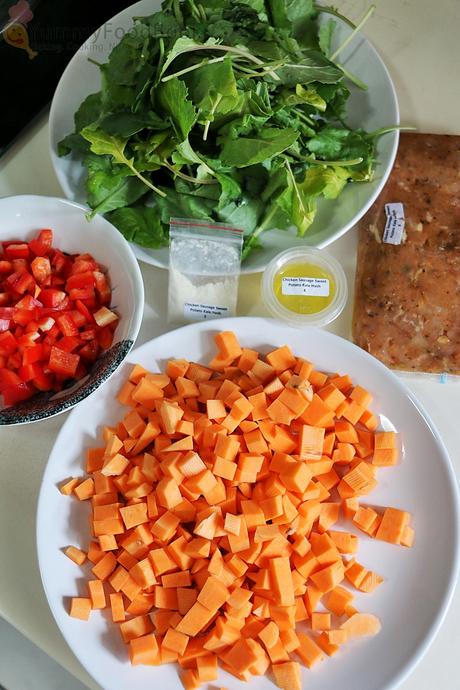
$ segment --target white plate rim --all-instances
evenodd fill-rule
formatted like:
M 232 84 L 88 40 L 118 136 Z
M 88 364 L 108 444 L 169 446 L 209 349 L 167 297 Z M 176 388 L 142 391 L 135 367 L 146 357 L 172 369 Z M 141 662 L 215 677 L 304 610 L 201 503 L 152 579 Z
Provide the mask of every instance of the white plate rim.
M 424 422 L 428 430 L 436 441 L 448 477 L 455 519 L 454 523 L 455 527 L 454 550 L 451 572 L 443 595 L 441 604 L 430 627 L 415 650 L 398 673 L 378 690 L 395 690 L 412 672 L 425 655 L 435 638 L 445 618 L 451 602 L 460 570 L 460 493 L 452 462 L 440 434 L 427 411 L 412 392 L 400 378 L 377 359 L 351 342 L 332 333 L 311 327 L 305 327 L 304 332 L 308 341 L 308 334 L 320 333 L 328 341 L 341 341 L 341 346 L 352 352 L 358 351 L 368 362 L 386 375 L 403 396 L 407 397 Z M 40 528 L 44 506 L 44 492 L 51 466 L 50 460 L 53 453 L 53 446 L 40 484 L 36 518 L 36 547 L 40 576 L 47 600 L 58 628 L 74 655 L 92 677 L 106 690 L 110 690 L 109 686 L 104 684 L 101 674 L 90 671 L 81 655 L 72 648 L 65 631 L 61 627 L 58 622 L 57 609 L 47 584 L 44 565 L 41 558 L 41 543 L 46 537 Z M 259 323 L 261 333 L 272 324 L 280 325 L 274 319 L 259 317 L 234 317 L 226 319 L 217 319 L 204 324 L 214 330 L 239 330 L 238 326 L 243 327 L 245 323 L 254 322 Z M 142 349 L 148 349 L 151 345 L 171 336 L 171 331 L 163 334 L 144 343 L 131 351 L 131 355 Z M 177 336 L 185 335 L 192 329 L 201 330 L 204 326 L 203 322 L 184 326 L 174 331 Z M 78 408 L 74 408 L 56 438 L 55 446 L 59 437 L 72 423 L 72 419 Z

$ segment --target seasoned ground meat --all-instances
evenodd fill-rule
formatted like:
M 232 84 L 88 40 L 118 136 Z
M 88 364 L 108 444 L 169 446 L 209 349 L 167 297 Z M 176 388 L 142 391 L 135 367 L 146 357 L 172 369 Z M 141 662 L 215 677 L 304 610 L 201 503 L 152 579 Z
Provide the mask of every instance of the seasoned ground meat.
M 392 368 L 409 371 L 460 373 L 460 136 L 448 136 L 417 134 L 402 134 L 397 159 L 389 180 L 379 198 L 359 224 L 359 238 L 353 322 L 354 342 Z M 403 202 L 406 220 L 402 243 L 398 245 L 384 244 L 382 239 L 386 218 L 384 205 L 393 202 Z

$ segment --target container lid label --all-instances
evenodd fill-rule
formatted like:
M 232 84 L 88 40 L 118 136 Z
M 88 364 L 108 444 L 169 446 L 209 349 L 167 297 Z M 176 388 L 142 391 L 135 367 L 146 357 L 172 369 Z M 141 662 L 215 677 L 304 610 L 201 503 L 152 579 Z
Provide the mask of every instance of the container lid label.
M 317 296 L 326 297 L 330 295 L 330 283 L 329 279 L 308 277 L 282 277 L 282 294 L 285 295 Z

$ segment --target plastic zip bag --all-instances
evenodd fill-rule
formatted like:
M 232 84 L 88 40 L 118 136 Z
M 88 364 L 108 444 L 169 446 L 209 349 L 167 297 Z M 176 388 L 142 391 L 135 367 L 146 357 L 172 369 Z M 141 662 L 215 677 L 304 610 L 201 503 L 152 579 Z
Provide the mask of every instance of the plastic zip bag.
M 243 240 L 243 231 L 228 225 L 200 220 L 171 218 L 170 224 L 169 275 L 168 298 L 168 321 L 177 324 L 234 316 L 236 312 L 237 298 Z

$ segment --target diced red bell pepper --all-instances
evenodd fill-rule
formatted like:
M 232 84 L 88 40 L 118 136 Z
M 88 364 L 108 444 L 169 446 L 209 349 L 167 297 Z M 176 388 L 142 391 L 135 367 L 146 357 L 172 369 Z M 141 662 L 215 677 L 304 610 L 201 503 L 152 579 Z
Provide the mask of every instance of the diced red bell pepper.
M 61 390 L 69 378 L 80 378 L 86 375 L 88 367 L 96 360 L 102 350 L 110 347 L 118 316 L 105 307 L 110 306 L 111 294 L 110 285 L 103 269 L 90 254 L 70 255 L 52 247 L 53 233 L 48 229 L 42 229 L 36 238 L 27 243 L 20 239 L 1 243 L 0 249 L 0 375 L 0 393 L 5 389 L 3 404 L 13 404 L 29 397 L 37 390 Z
M 72 318 L 77 328 L 81 329 L 87 326 L 87 322 L 84 316 L 81 312 L 74 308 L 71 312 Z
M 22 309 L 16 308 L 13 317 L 13 322 L 22 326 L 26 326 L 30 322 L 35 319 L 37 314 L 35 309 L 31 310 L 27 309 Z
M 19 368 L 18 372 L 19 376 L 22 381 L 32 381 L 36 376 L 39 372 L 40 368 L 41 368 L 39 364 L 35 363 L 29 364 L 24 364 Z
M 72 300 L 87 300 L 94 299 L 95 293 L 93 285 L 80 288 L 74 288 L 69 290 L 69 298 Z
M 86 254 L 77 256 L 72 266 L 71 275 L 92 271 L 99 270 L 99 266 L 95 260 L 88 254 Z
M 94 287 L 96 283 L 93 271 L 87 271 L 85 272 L 77 273 L 70 276 L 69 277 L 66 282 L 66 290 L 68 291 L 74 288 L 79 288 Z
M 38 320 L 34 319 L 33 318 L 25 327 L 25 333 L 27 333 L 34 332 L 39 330 L 38 324 Z
M 29 259 L 29 247 L 27 243 L 15 243 L 13 244 L 9 244 L 4 248 L 4 252 L 5 256 L 8 260 L 21 259 Z
M 70 312 L 64 312 L 56 317 L 56 322 L 61 332 L 65 336 L 77 336 L 79 331 L 76 325 Z
M 13 272 L 23 273 L 27 271 L 28 271 L 29 264 L 27 260 L 26 259 L 18 258 L 19 259 L 14 259 L 12 260 Z
M 73 263 L 72 259 L 59 250 L 55 249 L 51 262 L 54 268 L 55 273 L 62 276 L 67 277 L 70 273 L 72 269 Z
M 33 254 L 37 256 L 45 256 L 49 254 L 52 248 L 53 237 L 53 233 L 51 229 L 42 229 L 39 233 L 38 237 L 34 239 L 29 242 L 29 247 Z
M 97 338 L 102 350 L 106 350 L 110 348 L 112 344 L 113 340 L 113 330 L 108 326 L 101 329 L 98 334 Z
M 70 378 L 74 377 L 80 360 L 80 356 L 76 354 L 70 353 L 63 350 L 56 346 L 52 346 L 48 366 L 50 370 L 56 373 Z
M 59 348 L 67 352 L 72 352 L 82 345 L 82 341 L 80 338 L 73 336 L 65 336 L 56 341 Z
M 97 340 L 91 340 L 79 350 L 79 354 L 81 358 L 87 360 L 85 361 L 94 362 L 97 358 L 100 351 L 100 347 Z
M 16 309 L 25 310 L 32 310 L 38 307 L 42 307 L 44 305 L 37 299 L 36 299 L 31 295 L 25 295 L 22 299 L 17 302 L 15 306 Z
M 109 324 L 117 321 L 118 317 L 115 313 L 103 306 L 98 311 L 93 314 L 93 316 L 98 326 L 102 328 Z
M 3 398 L 5 406 L 9 406 L 26 400 L 33 396 L 36 390 L 31 384 L 27 382 L 22 381 L 17 385 L 8 387 L 3 390 Z
M 81 300 L 77 299 L 75 302 L 76 309 L 84 316 L 86 321 L 89 323 L 94 323 L 94 320 L 92 314 L 89 310 L 88 308 Z
M 51 344 L 55 344 L 54 343 L 61 334 L 56 322 L 48 332 L 46 336 L 45 341 Z
M 34 385 L 38 390 L 43 391 L 51 390 L 53 386 L 52 376 L 46 373 L 41 365 L 36 365 L 35 375 L 33 381 Z
M 51 274 L 51 265 L 48 257 L 38 256 L 31 262 L 31 267 L 32 273 L 35 279 L 39 284 L 43 284 Z
M 9 369 L 13 371 L 17 371 L 20 367 L 22 364 L 22 356 L 20 352 L 16 351 L 8 356 L 6 366 Z
M 96 290 L 99 296 L 101 304 L 106 306 L 110 304 L 111 298 L 111 290 L 105 274 L 100 271 L 94 271 L 94 275 L 96 283 Z
M 56 309 L 67 299 L 66 292 L 51 288 L 49 289 L 45 289 L 40 292 L 40 300 L 45 308 L 46 307 Z
M 54 319 L 50 316 L 46 316 L 39 319 L 38 323 L 38 327 L 40 331 L 44 332 L 48 332 L 55 324 L 55 319 Z
M 79 333 L 81 340 L 86 341 L 94 340 L 96 337 L 96 329 L 94 328 L 89 328 Z
M 13 315 L 14 315 L 15 307 L 0 307 L 0 318 L 8 319 L 12 319 Z
M 43 358 L 43 343 L 38 343 L 24 349 L 22 356 L 23 365 L 29 365 L 41 361 Z
M 20 377 L 13 371 L 4 367 L 0 368 L 0 391 L 3 391 L 5 388 L 17 385 L 22 382 L 21 381 Z
M 18 344 L 16 338 L 10 330 L 0 333 L 0 355 L 4 355 L 8 356 L 17 350 Z
M 25 333 L 18 338 L 17 337 L 18 347 L 25 348 L 32 347 L 40 337 L 40 333 L 38 331 L 29 332 Z

